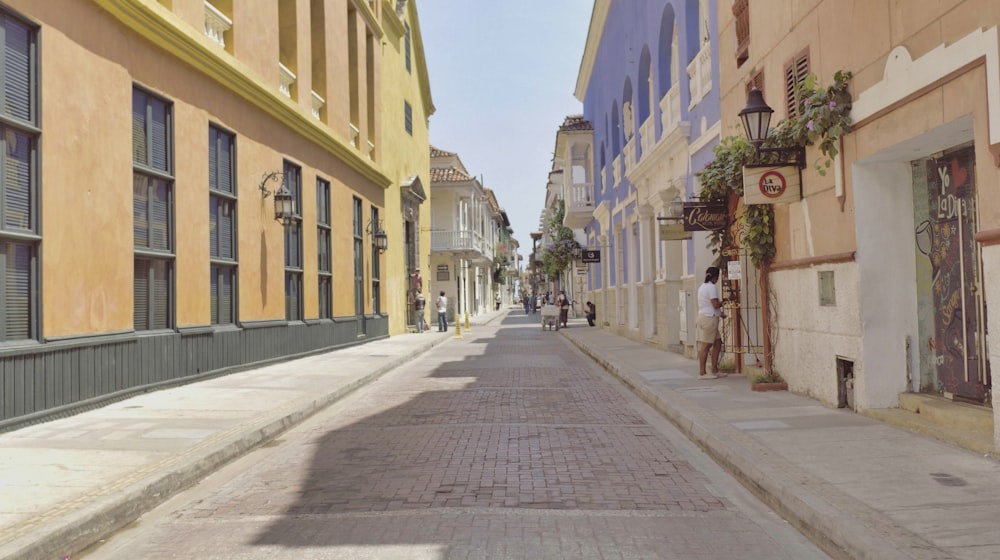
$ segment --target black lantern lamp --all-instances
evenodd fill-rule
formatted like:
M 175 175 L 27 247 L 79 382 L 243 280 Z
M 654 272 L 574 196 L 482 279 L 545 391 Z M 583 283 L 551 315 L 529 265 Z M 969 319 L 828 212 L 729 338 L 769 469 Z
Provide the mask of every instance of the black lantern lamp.
M 372 236 L 373 242 L 380 254 L 386 252 L 388 245 L 388 238 L 386 233 L 382 227 L 381 221 L 376 221 L 372 220 L 368 224 L 366 231 Z
M 762 147 L 769 133 L 771 117 L 774 111 L 764 100 L 762 92 L 754 86 L 748 94 L 746 106 L 739 112 L 748 140 L 755 148 L 758 158 L 763 154 L 772 154 L 777 156 L 778 161 L 774 161 L 774 157 L 767 160 L 777 165 L 796 165 L 800 168 L 805 168 L 805 146 L 785 147 Z
M 285 185 L 284 178 L 284 173 L 280 171 L 272 171 L 264 175 L 259 186 L 263 199 L 273 195 L 274 199 L 274 217 L 276 221 L 280 221 L 284 226 L 290 225 L 296 213 L 295 200 L 292 194 Z M 280 181 L 280 186 L 272 192 L 267 187 L 267 183 L 271 181 Z

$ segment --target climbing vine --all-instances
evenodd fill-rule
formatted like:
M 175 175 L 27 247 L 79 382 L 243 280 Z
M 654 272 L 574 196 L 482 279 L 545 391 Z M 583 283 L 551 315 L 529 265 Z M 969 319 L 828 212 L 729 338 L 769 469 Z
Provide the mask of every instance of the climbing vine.
M 542 254 L 543 269 L 549 278 L 554 278 L 567 268 L 578 252 L 580 248 L 572 230 L 563 224 L 565 213 L 565 204 L 563 200 L 559 200 L 556 205 L 555 211 L 548 221 L 547 228 L 548 237 L 552 242 L 544 247 Z

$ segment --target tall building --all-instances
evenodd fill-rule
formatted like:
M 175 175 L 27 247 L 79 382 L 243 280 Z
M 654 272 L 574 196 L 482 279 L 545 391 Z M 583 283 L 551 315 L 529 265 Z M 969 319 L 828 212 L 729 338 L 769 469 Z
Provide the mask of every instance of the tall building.
M 410 175 L 426 175 L 426 159 L 410 146 L 411 168 L 395 160 L 391 168 L 384 165 L 383 78 L 383 42 L 397 41 L 417 25 L 412 1 L 396 14 L 397 3 L 363 0 L 108 0 L 48 2 L 13 0 L 0 8 L 5 38 L 3 45 L 3 190 L 0 235 L 3 301 L 0 419 L 8 420 L 99 398 L 383 337 L 390 333 L 386 258 L 379 245 L 402 254 L 401 227 L 395 223 L 402 211 L 399 194 L 388 190 Z M 418 40 L 410 38 L 419 74 L 401 95 L 413 95 L 417 135 L 424 135 L 430 106 Z M 404 127 L 395 107 L 393 127 Z M 393 54 L 392 74 L 400 63 Z

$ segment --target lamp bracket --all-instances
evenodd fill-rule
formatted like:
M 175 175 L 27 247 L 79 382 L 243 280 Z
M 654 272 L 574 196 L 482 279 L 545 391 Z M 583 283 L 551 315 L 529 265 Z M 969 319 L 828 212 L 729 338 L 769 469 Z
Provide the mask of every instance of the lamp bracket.
M 754 165 L 794 165 L 801 169 L 806 168 L 806 150 L 804 146 L 782 147 L 767 147 L 755 146 L 756 154 Z
M 280 190 L 284 183 L 284 173 L 281 171 L 272 171 L 263 174 L 259 187 L 262 194 L 262 198 L 267 198 Z M 267 183 L 272 181 L 276 181 L 280 184 L 272 191 L 267 188 Z

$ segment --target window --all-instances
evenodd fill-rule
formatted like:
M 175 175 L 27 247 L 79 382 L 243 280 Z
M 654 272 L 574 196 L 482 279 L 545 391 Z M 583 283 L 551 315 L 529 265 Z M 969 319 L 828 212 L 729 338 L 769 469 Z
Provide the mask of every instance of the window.
M 753 75 L 753 76 L 745 85 L 746 92 L 748 95 L 750 91 L 755 88 L 763 92 L 764 90 L 764 76 L 762 71 Z
M 408 134 L 412 136 L 413 132 L 412 119 L 412 105 L 408 102 L 404 101 L 404 123 L 405 129 Z
M 354 271 L 354 283 L 355 315 L 360 318 L 364 313 L 364 282 L 363 243 L 364 226 L 363 225 L 363 205 L 362 200 L 356 197 L 352 197 L 352 219 Z
M 284 168 L 284 185 L 292 195 L 295 215 L 288 226 L 284 228 L 285 260 L 285 279 L 286 319 L 290 321 L 301 321 L 303 317 L 302 276 L 303 270 L 302 259 L 301 168 L 285 161 Z
M 317 236 L 319 283 L 319 305 L 318 314 L 321 319 L 332 319 L 332 258 L 330 212 L 330 185 L 327 181 L 317 178 L 316 184 L 317 200 Z
M 38 172 L 38 90 L 37 29 L 0 10 L 0 27 L 2 51 L 0 58 L 0 114 L 4 118 L 0 128 L 1 171 L 0 176 L 0 342 L 37 338 L 38 297 L 37 270 L 38 247 L 40 242 L 37 208 L 39 195 Z
M 216 324 L 234 324 L 236 320 L 237 255 L 235 165 L 235 140 L 233 135 L 210 125 L 209 130 L 209 195 L 211 323 Z
M 172 328 L 173 324 L 173 279 L 174 269 L 173 236 L 173 191 L 172 108 L 169 103 L 138 88 L 133 88 L 133 235 L 135 260 L 134 273 L 134 327 L 136 331 Z
M 404 38 L 405 60 L 405 66 L 408 73 L 411 73 L 411 29 L 408 22 L 404 22 L 405 34 Z
M 784 70 L 785 80 L 786 104 L 787 114 L 789 118 L 796 117 L 802 114 L 801 99 L 799 93 L 799 87 L 809 74 L 809 57 L 808 48 L 791 60 L 785 66 Z
M 380 253 L 376 245 L 374 232 L 380 227 L 379 212 L 378 208 L 371 206 L 371 222 L 372 226 L 371 243 L 371 264 L 372 314 L 379 314 L 381 311 L 380 294 Z
M 737 43 L 735 52 L 737 67 L 740 67 L 749 57 L 750 27 L 749 10 L 748 5 L 750 0 L 734 0 L 732 10 L 735 20 Z

